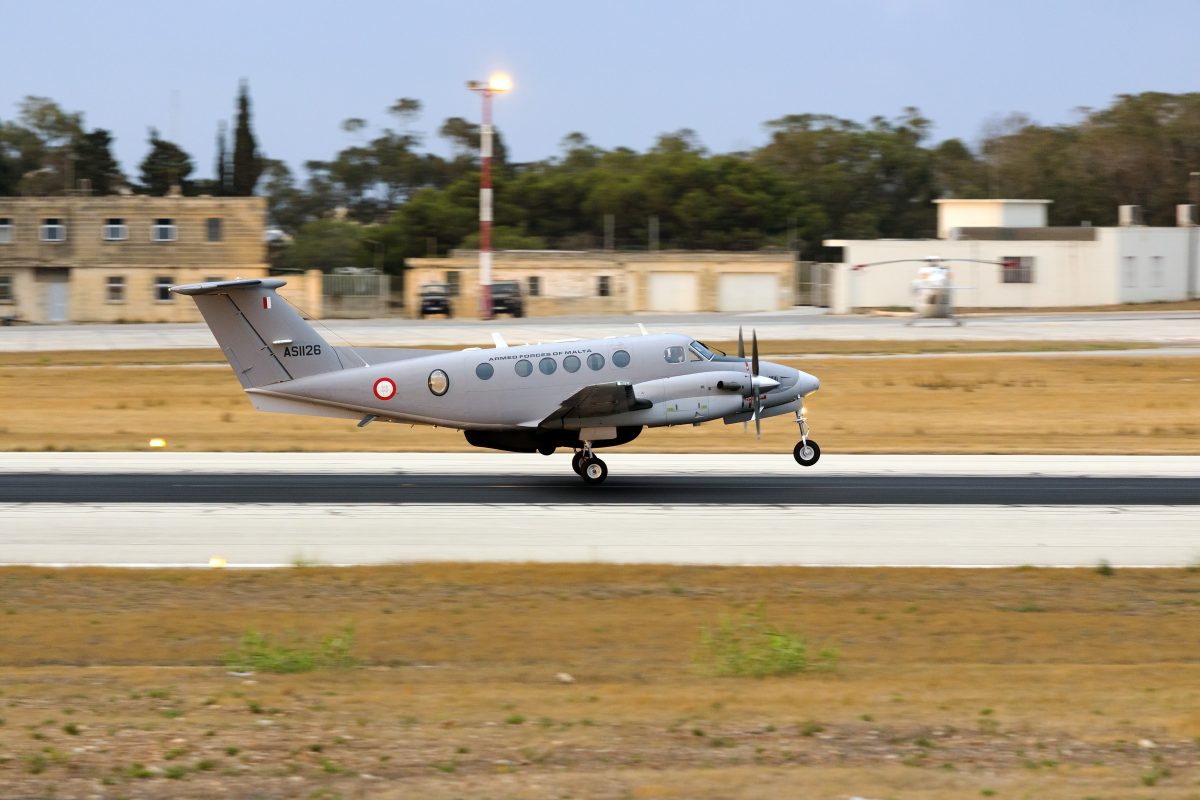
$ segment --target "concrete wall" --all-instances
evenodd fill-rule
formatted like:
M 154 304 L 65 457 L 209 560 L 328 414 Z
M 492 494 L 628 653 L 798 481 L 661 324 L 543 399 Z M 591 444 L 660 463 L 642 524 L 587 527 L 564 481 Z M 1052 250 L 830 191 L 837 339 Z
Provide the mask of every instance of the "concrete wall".
M 267 276 L 266 248 L 263 239 L 266 207 L 264 198 L 197 198 L 132 196 L 44 197 L 0 198 L 0 219 L 11 220 L 12 241 L 0 244 L 0 273 L 14 277 L 14 302 L 0 305 L 0 316 L 13 316 L 29 322 L 47 322 L 52 284 L 66 280 L 68 320 L 80 322 L 174 322 L 199 320 L 195 305 L 173 295 L 160 301 L 154 285 L 160 277 L 175 285 L 212 279 L 250 278 Z M 66 235 L 62 242 L 41 241 L 41 224 L 48 218 L 62 219 Z M 175 240 L 155 241 L 151 233 L 157 218 L 174 220 Z M 107 219 L 123 219 L 128 237 L 118 241 L 106 241 L 103 233 Z M 106 289 L 110 277 L 124 279 L 124 299 L 110 300 Z M 213 242 L 208 235 L 207 219 L 220 219 L 220 238 Z
M 852 265 L 900 259 L 921 259 L 927 256 L 995 261 L 1025 256 L 1034 258 L 1034 279 L 1032 283 L 1003 283 L 1000 265 L 951 262 L 955 285 L 966 287 L 954 295 L 957 307 L 1002 308 L 1063 307 L 1186 299 L 1190 230 L 1183 228 L 1097 228 L 1095 241 L 972 240 L 968 241 L 940 241 L 830 240 L 827 245 L 844 247 L 844 264 L 839 267 L 832 310 L 845 314 L 852 308 L 875 308 L 911 305 L 912 299 L 911 283 L 921 265 L 916 263 L 883 264 L 852 272 Z
M 938 211 L 938 236 L 942 239 L 950 239 L 954 228 L 973 227 L 1042 227 L 1047 225 L 1049 200 L 981 199 L 940 199 L 934 201 Z
M 697 311 L 718 311 L 721 275 L 770 273 L 777 276 L 775 296 L 759 298 L 762 310 L 788 308 L 794 301 L 794 256 L 790 253 L 739 253 L 681 252 L 633 253 L 530 251 L 504 251 L 493 254 L 493 280 L 519 280 L 525 293 L 528 315 L 613 314 L 651 311 L 649 284 L 653 273 L 676 272 L 698 276 Z M 457 250 L 447 258 L 410 259 L 405 284 L 405 306 L 408 316 L 417 315 L 421 284 L 449 282 L 447 273 L 458 272 L 461 295 L 454 300 L 455 316 L 478 316 L 478 252 Z M 529 278 L 537 277 L 540 287 L 539 297 L 528 296 Z M 599 277 L 608 277 L 609 297 L 599 296 Z

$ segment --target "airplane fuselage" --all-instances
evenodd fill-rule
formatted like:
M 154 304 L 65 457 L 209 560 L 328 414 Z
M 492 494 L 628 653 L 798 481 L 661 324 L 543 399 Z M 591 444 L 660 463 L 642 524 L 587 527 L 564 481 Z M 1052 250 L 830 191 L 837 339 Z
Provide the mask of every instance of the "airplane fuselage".
M 567 416 L 554 426 L 561 429 L 600 425 L 653 427 L 710 421 L 749 411 L 750 359 L 712 354 L 688 336 L 662 334 L 454 351 L 382 362 L 248 390 L 256 405 L 265 410 L 295 411 L 288 400 L 320 405 L 332 416 L 363 417 L 428 424 L 471 430 L 503 430 L 536 427 L 577 391 L 596 384 L 628 383 L 642 408 L 576 421 Z M 759 373 L 777 384 L 760 393 L 763 409 L 795 404 L 820 385 L 813 376 L 783 365 L 763 361 Z M 294 342 L 282 360 L 306 358 L 307 343 Z

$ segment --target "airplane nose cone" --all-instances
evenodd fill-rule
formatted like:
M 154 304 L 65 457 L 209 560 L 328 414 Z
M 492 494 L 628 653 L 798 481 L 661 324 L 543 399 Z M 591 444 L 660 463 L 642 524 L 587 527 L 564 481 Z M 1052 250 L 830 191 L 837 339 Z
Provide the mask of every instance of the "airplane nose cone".
M 808 373 L 800 371 L 798 375 L 797 386 L 798 395 L 802 397 L 812 393 L 818 390 L 820 386 L 820 382 L 818 378 Z

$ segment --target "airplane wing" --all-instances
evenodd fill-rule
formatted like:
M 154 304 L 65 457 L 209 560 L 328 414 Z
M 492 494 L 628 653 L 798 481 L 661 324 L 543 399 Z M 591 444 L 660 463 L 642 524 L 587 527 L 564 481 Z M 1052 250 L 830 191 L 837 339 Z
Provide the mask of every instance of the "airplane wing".
M 597 384 L 585 387 L 564 400 L 556 410 L 540 422 L 537 426 L 547 428 L 562 428 L 564 418 L 584 418 L 609 415 L 650 408 L 653 404 L 648 400 L 635 398 L 632 384 L 624 380 L 611 383 Z

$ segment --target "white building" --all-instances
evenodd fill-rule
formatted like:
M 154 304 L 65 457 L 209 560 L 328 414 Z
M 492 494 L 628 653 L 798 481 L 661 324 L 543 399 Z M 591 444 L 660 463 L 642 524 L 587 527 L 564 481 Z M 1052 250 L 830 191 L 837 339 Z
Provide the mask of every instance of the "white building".
M 1048 200 L 967 200 L 937 199 L 939 240 L 826 240 L 824 245 L 843 248 L 843 263 L 834 266 L 831 311 L 845 314 L 855 308 L 908 307 L 912 301 L 912 282 L 920 265 L 916 263 L 889 264 L 853 269 L 856 265 L 933 256 L 950 261 L 956 286 L 965 287 L 954 295 L 957 308 L 1063 307 L 1182 300 L 1197 296 L 1197 229 L 1192 205 L 1179 207 L 1180 227 L 1148 227 L 1129 224 L 1119 227 L 1047 227 Z M 1138 219 L 1132 207 L 1122 208 L 1122 220 Z M 1008 266 L 956 261 L 952 259 L 1008 262 Z

